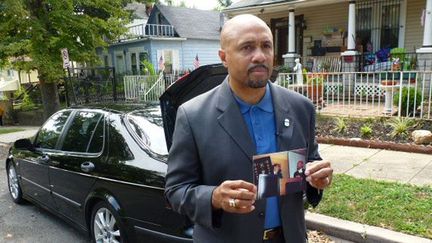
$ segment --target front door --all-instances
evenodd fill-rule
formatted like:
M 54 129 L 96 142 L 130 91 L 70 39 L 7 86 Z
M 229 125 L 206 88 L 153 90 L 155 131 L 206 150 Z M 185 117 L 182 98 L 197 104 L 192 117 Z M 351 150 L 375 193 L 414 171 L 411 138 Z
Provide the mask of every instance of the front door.
M 282 56 L 288 53 L 288 17 L 283 18 L 271 19 L 271 29 L 273 34 L 274 42 L 274 55 L 275 53 L 274 62 L 274 66 L 279 66 L 284 65 L 284 60 Z M 295 16 L 295 52 L 303 57 L 303 33 L 304 25 L 304 15 Z

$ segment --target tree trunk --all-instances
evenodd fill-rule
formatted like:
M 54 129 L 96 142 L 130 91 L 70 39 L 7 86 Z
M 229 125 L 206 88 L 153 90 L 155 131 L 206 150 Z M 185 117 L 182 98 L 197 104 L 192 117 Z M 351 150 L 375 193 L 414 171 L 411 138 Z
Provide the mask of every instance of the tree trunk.
M 42 97 L 42 101 L 44 110 L 44 118 L 46 119 L 48 118 L 54 113 L 60 109 L 60 102 L 58 93 L 57 84 L 54 82 L 47 83 L 46 81 L 42 80 L 40 80 L 40 88 Z

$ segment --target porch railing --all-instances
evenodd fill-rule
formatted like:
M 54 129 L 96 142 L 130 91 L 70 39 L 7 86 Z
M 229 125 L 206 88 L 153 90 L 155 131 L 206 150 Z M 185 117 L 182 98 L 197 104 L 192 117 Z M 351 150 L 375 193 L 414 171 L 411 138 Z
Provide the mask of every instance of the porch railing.
M 128 29 L 127 34 L 120 37 L 120 40 L 124 40 L 131 39 L 147 37 L 174 37 L 175 35 L 175 31 L 174 26 L 170 25 L 145 24 L 138 24 L 136 25 L 132 25 L 128 27 Z
M 431 108 L 432 100 L 432 71 L 412 71 L 408 72 L 339 72 L 317 73 L 300 74 L 290 73 L 280 73 L 276 82 L 282 86 L 300 93 L 311 99 L 316 106 L 319 112 L 330 113 L 349 116 L 393 116 L 432 119 L 432 112 Z
M 165 75 L 161 74 L 152 76 L 142 76 L 144 75 L 136 76 L 124 76 L 123 80 L 124 84 L 124 90 L 125 100 L 129 102 L 137 102 L 154 101 L 158 101 L 160 96 L 165 91 L 168 86 L 174 82 L 178 77 L 174 75 Z

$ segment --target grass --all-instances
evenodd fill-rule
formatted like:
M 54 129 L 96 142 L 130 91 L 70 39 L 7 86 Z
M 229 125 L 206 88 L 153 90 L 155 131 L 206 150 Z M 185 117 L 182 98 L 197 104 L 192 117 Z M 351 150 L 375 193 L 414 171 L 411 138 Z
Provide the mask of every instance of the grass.
M 335 175 L 331 187 L 325 191 L 323 200 L 318 207 L 310 211 L 338 218 L 356 222 L 385 228 L 396 231 L 428 238 L 432 239 L 432 187 L 420 187 L 397 183 L 383 182 L 366 179 L 358 179 L 345 175 Z
M 24 129 L 16 128 L 0 128 L 0 134 L 12 133 L 15 132 L 24 131 Z

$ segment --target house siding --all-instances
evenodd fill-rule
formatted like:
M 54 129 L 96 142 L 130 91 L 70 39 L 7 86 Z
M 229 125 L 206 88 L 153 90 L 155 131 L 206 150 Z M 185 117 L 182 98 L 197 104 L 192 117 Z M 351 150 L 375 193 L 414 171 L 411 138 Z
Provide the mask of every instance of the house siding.
M 183 61 L 182 59 L 184 69 L 188 69 L 192 70 L 194 69 L 193 62 L 197 54 L 201 65 L 213 64 L 217 63 L 221 63 L 220 59 L 218 55 L 218 51 L 220 48 L 220 42 L 218 41 L 204 40 L 190 39 L 182 43 L 184 51 L 183 56 Z
M 415 52 L 417 49 L 422 47 L 423 39 L 423 34 L 424 30 L 422 25 L 421 27 L 421 20 L 422 12 L 426 7 L 426 0 L 409 0 L 407 3 L 406 31 L 405 34 L 405 49 L 409 52 Z
M 327 27 L 333 27 L 347 31 L 348 27 L 348 9 L 349 5 L 347 1 L 343 3 L 331 4 L 317 7 L 299 8 L 295 8 L 295 15 L 298 16 L 303 14 L 308 28 L 304 30 L 303 35 L 305 40 L 311 37 L 312 39 L 310 43 L 304 41 L 303 56 L 310 55 L 310 50 L 307 48 L 313 45 L 313 40 L 321 40 L 323 30 Z M 426 0 L 407 0 L 405 38 L 405 42 L 404 46 L 408 52 L 413 52 L 422 46 L 423 36 L 423 28 L 420 24 L 423 9 L 426 7 Z M 270 26 L 271 24 L 271 19 L 278 18 L 288 17 L 288 8 L 285 12 L 280 12 L 257 15 L 261 18 Z

